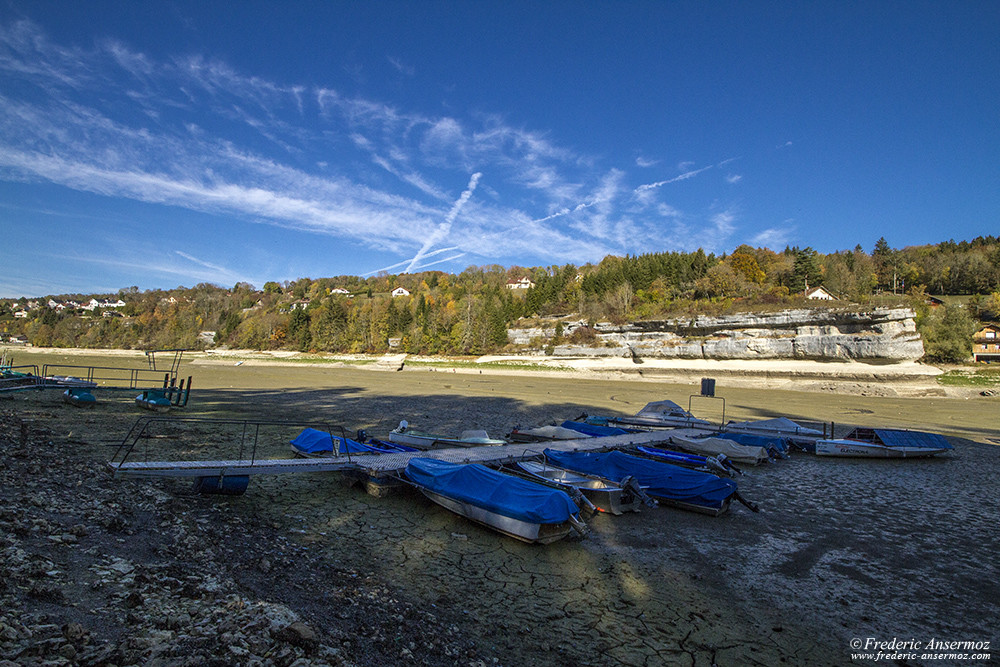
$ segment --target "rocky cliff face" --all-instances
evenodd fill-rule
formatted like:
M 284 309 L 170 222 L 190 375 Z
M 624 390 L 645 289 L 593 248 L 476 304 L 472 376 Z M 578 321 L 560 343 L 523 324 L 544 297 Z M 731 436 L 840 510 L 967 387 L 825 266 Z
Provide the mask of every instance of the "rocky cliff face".
M 598 342 L 589 346 L 554 344 L 554 356 L 677 358 L 696 359 L 786 359 L 889 361 L 916 360 L 924 355 L 922 340 L 916 330 L 913 310 L 898 308 L 858 311 L 823 309 L 801 309 L 770 313 L 750 313 L 715 317 L 699 316 L 694 318 L 638 322 L 620 326 L 603 323 L 596 325 Z M 508 330 L 511 343 L 541 347 L 553 344 L 556 322 L 550 327 Z M 563 337 L 568 336 L 585 322 L 563 322 Z

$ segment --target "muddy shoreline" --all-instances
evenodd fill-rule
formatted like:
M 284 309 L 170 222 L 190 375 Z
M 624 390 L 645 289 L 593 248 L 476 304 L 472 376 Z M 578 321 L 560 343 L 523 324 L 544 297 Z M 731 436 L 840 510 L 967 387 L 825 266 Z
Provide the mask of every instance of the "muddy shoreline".
M 662 508 L 622 517 L 595 517 L 590 537 L 542 547 L 520 544 L 463 521 L 409 491 L 378 499 L 324 474 L 254 478 L 246 495 L 236 498 L 195 496 L 187 482 L 112 480 L 102 465 L 138 416 L 129 392 L 106 392 L 92 411 L 64 405 L 56 392 L 29 392 L 0 399 L 2 567 L 0 657 L 18 664 L 177 664 L 304 664 L 700 665 L 849 664 L 853 637 L 994 641 L 1000 591 L 994 554 L 1000 448 L 985 443 L 997 436 L 997 398 L 865 396 L 850 393 L 768 390 L 720 385 L 727 420 L 779 415 L 849 424 L 923 427 L 949 435 L 956 453 L 940 460 L 896 462 L 828 461 L 802 455 L 748 472 L 740 491 L 764 509 L 755 515 L 740 507 L 718 519 Z M 685 405 L 695 385 L 421 370 L 394 374 L 347 368 L 229 365 L 184 365 L 195 382 L 190 405 L 176 416 L 329 421 L 379 434 L 403 418 L 422 428 L 449 431 L 470 423 L 500 435 L 516 424 L 536 425 L 586 412 L 630 414 L 647 401 L 668 397 Z M 714 419 L 717 401 L 694 397 L 695 409 Z M 199 443 L 231 441 L 224 432 L 194 432 Z M 288 452 L 283 433 L 269 439 L 269 456 Z M 188 435 L 156 441 L 157 446 L 182 446 Z

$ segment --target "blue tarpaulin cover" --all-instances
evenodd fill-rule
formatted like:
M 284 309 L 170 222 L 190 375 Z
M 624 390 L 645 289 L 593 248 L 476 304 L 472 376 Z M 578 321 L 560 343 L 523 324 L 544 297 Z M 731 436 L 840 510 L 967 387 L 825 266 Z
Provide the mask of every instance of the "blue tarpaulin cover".
M 578 508 L 565 492 L 501 473 L 480 464 L 457 464 L 439 460 L 419 457 L 410 460 L 405 470 L 406 476 L 416 484 L 441 495 L 464 502 L 513 518 L 532 523 L 547 524 L 561 523 L 578 514 Z
M 787 440 L 779 436 L 769 436 L 745 433 L 720 432 L 715 437 L 727 439 L 742 445 L 762 447 L 768 450 L 774 449 L 783 454 L 787 454 L 788 450 Z
M 616 451 L 603 453 L 589 452 L 568 452 L 545 448 L 544 453 L 547 459 L 555 465 L 579 472 L 598 476 L 617 481 L 632 475 L 650 496 L 714 508 L 720 508 L 737 490 L 736 481 L 720 478 L 711 474 L 633 456 Z
M 329 433 L 306 427 L 295 439 L 290 442 L 294 447 L 304 453 L 333 452 L 333 443 L 337 443 L 338 451 L 342 453 L 363 453 L 375 451 L 380 451 L 352 440 L 337 436 L 333 436 Z
M 936 449 L 952 449 L 951 444 L 941 435 L 927 432 L 885 429 L 871 429 L 876 437 L 885 445 L 891 447 L 914 447 Z M 870 441 L 871 438 L 863 437 L 857 432 L 864 429 L 858 429 L 853 433 L 849 435 L 848 439 L 856 437 L 860 440 Z
M 602 436 L 621 435 L 629 432 L 617 427 L 604 426 L 581 422 L 567 420 L 560 425 L 564 428 L 568 428 L 589 436 Z

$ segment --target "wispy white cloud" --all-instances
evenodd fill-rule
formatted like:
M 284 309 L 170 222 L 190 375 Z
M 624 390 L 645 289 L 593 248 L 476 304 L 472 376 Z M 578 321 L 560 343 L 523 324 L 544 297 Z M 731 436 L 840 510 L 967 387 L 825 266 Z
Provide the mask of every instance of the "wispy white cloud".
M 779 249 L 788 245 L 795 232 L 795 227 L 792 220 L 785 220 L 785 226 L 779 227 L 771 227 L 755 235 L 752 240 L 754 245 L 760 247 L 767 247 L 773 249 Z
M 468 257 L 497 261 L 535 257 L 555 261 L 595 261 L 605 254 L 679 248 L 678 225 L 726 233 L 726 221 L 685 204 L 683 214 L 662 186 L 688 180 L 721 163 L 694 169 L 692 163 L 681 163 L 680 175 L 635 187 L 627 170 L 596 166 L 599 160 L 555 143 L 546 132 L 512 126 L 498 115 L 436 116 L 409 111 L 379 100 L 347 95 L 332 88 L 271 81 L 240 72 L 227 64 L 196 54 L 160 60 L 120 42 L 99 42 L 86 49 L 56 45 L 35 25 L 24 22 L 0 26 L 0 76 L 16 83 L 0 94 L 0 179 L 51 182 L 80 191 L 226 216 L 236 220 L 305 231 L 393 254 L 401 260 L 389 268 L 411 270 Z M 194 269 L 230 283 L 238 273 L 178 251 L 170 270 Z M 468 184 L 457 200 L 448 184 L 470 173 Z M 636 167 L 652 168 L 660 161 L 637 157 Z M 391 57 L 389 63 L 406 75 L 407 64 Z
M 726 175 L 725 179 L 726 179 L 727 183 L 735 184 L 741 181 L 743 177 L 739 174 L 731 173 Z

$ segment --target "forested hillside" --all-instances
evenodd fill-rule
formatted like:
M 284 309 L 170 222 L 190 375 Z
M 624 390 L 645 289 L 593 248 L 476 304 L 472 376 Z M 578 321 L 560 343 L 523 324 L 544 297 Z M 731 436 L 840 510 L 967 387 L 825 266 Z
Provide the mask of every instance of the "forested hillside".
M 483 354 L 508 347 L 506 329 L 521 318 L 570 314 L 585 321 L 623 322 L 684 314 L 784 308 L 805 305 L 804 290 L 821 285 L 845 302 L 865 306 L 905 302 L 918 309 L 918 319 L 933 357 L 935 336 L 966 335 L 977 319 L 996 319 L 1000 313 L 1000 238 L 982 237 L 972 241 L 893 249 L 882 238 L 870 253 L 860 248 L 823 255 L 809 248 L 787 248 L 781 252 L 742 245 L 727 255 L 670 252 L 621 257 L 609 256 L 596 265 L 537 267 L 473 266 L 456 275 L 436 271 L 365 278 L 346 276 L 267 283 L 260 289 L 242 282 L 229 289 L 209 284 L 141 292 L 135 286 L 107 295 L 51 295 L 39 298 L 0 301 L 0 330 L 5 338 L 16 337 L 38 346 L 111 348 L 198 348 L 224 345 L 237 348 L 366 353 L 379 353 L 392 348 L 419 354 Z M 925 308 L 926 295 L 971 295 L 964 309 L 946 308 L 935 314 Z M 527 289 L 510 289 L 510 284 L 525 277 L 534 285 Z M 400 287 L 409 294 L 391 295 Z

